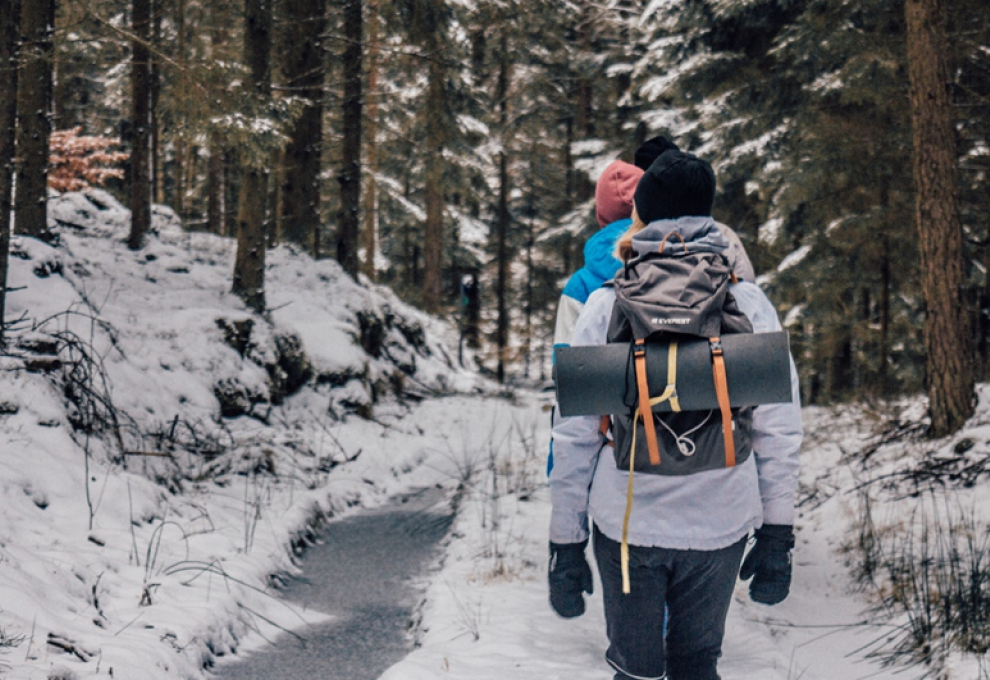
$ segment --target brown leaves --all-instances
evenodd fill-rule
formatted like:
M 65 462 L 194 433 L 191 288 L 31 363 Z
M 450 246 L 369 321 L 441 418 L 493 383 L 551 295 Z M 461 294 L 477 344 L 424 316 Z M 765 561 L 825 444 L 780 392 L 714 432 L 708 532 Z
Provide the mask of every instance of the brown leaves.
M 124 169 L 117 166 L 130 157 L 127 152 L 107 150 L 120 145 L 120 140 L 96 136 L 80 136 L 81 126 L 72 129 L 52 131 L 50 139 L 50 148 L 48 182 L 49 187 L 58 191 L 78 191 L 94 185 L 102 186 L 109 178 L 124 178 Z

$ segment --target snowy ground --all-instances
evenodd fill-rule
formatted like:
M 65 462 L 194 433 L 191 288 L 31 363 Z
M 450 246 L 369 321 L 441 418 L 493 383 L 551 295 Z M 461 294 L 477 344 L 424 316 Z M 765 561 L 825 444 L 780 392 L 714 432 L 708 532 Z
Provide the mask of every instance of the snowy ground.
M 232 240 L 183 232 L 169 210 L 156 207 L 156 232 L 142 251 L 130 252 L 123 243 L 130 215 L 108 195 L 99 191 L 53 198 L 48 209 L 62 237 L 57 248 L 27 238 L 14 238 L 7 320 L 15 319 L 10 351 L 0 359 L 0 676 L 17 680 L 44 678 L 193 678 L 270 619 L 285 627 L 302 625 L 308 616 L 285 607 L 274 595 L 280 574 L 294 571 L 293 555 L 312 535 L 310 525 L 412 487 L 440 483 L 456 486 L 462 447 L 480 446 L 471 433 L 489 421 L 494 405 L 474 396 L 493 391 L 474 375 L 455 366 L 449 351 L 451 329 L 402 304 L 386 289 L 353 283 L 332 260 L 317 262 L 282 248 L 271 253 L 268 281 L 270 320 L 250 314 L 228 291 L 233 258 Z M 452 449 L 447 432 L 459 429 L 467 435 Z
M 607 644 L 599 594 L 591 596 L 587 614 L 576 620 L 560 620 L 548 607 L 545 579 L 547 558 L 546 535 L 550 512 L 548 492 L 537 476 L 541 460 L 521 459 L 499 471 L 505 484 L 497 498 L 492 496 L 493 482 L 490 476 L 475 488 L 458 519 L 445 568 L 428 593 L 420 648 L 385 674 L 381 680 L 425 680 L 434 678 L 599 680 L 612 677 L 602 657 Z M 783 604 L 771 608 L 750 602 L 746 583 L 739 582 L 730 615 L 720 674 L 728 680 L 830 680 L 918 678 L 929 669 L 899 665 L 884 667 L 879 654 L 883 642 L 901 621 L 872 614 L 867 589 L 853 586 L 846 554 L 855 531 L 857 496 L 848 492 L 854 481 L 839 463 L 844 451 L 860 449 L 876 425 L 860 413 L 804 409 L 808 434 L 803 455 L 802 504 L 798 519 L 794 579 L 791 595 Z M 957 678 L 976 678 L 978 661 L 956 657 L 944 668 Z M 516 465 L 531 466 L 528 488 L 512 493 L 513 479 L 526 476 Z M 537 450 L 545 450 L 546 432 L 536 429 Z
M 205 678 L 217 657 L 278 642 L 279 627 L 304 635 L 308 623 L 323 619 L 318 605 L 303 611 L 280 602 L 276 587 L 282 575 L 296 571 L 293 555 L 312 537 L 311 525 L 409 489 L 437 483 L 464 491 L 441 569 L 427 589 L 415 652 L 383 676 L 385 680 L 520 678 L 592 680 L 611 677 L 602 657 L 606 645 L 599 594 L 592 595 L 586 616 L 567 622 L 550 612 L 546 591 L 548 503 L 544 471 L 550 395 L 521 392 L 511 402 L 451 360 L 451 329 L 403 305 L 387 290 L 351 282 L 333 262 L 315 262 L 283 248 L 271 253 L 268 283 L 270 319 L 250 315 L 228 292 L 233 252 L 231 240 L 182 232 L 168 210 L 156 209 L 157 235 L 137 254 L 124 247 L 127 213 L 103 192 L 62 196 L 49 209 L 63 235 L 60 247 L 15 239 L 7 319 L 24 317 L 14 328 L 14 350 L 0 358 L 0 677 L 16 680 L 104 678 Z M 904 616 L 881 617 L 874 609 L 876 589 L 853 582 L 851 548 L 861 534 L 862 487 L 871 479 L 893 479 L 920 458 L 970 461 L 976 470 L 990 458 L 990 396 L 982 385 L 980 410 L 969 428 L 946 443 L 896 438 L 877 448 L 868 465 L 849 464 L 849 456 L 871 443 L 882 419 L 866 409 L 807 410 L 794 582 L 790 599 L 775 608 L 752 604 L 742 583 L 732 607 L 721 670 L 725 680 L 839 680 L 920 677 L 927 669 L 879 662 L 884 640 L 903 629 Z M 878 487 L 872 516 L 879 527 L 897 526 L 918 501 Z M 935 670 L 965 680 L 986 677 L 979 659 L 950 654 Z M 985 474 L 952 494 L 953 501 L 973 508 L 985 527 Z M 924 411 L 909 403 L 899 415 L 908 423 L 919 421 Z

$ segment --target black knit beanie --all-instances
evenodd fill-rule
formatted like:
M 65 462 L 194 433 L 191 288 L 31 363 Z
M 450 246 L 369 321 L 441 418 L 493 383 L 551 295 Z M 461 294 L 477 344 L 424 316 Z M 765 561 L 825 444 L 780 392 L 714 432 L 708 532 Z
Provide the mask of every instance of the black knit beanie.
M 675 150 L 668 150 L 660 155 L 647 170 L 637 186 L 634 196 L 636 210 L 641 220 L 646 224 L 661 219 L 672 219 L 685 216 L 710 216 L 715 194 L 715 175 L 709 163 L 691 154 Z
M 645 171 L 649 168 L 656 159 L 663 153 L 668 150 L 679 150 L 676 144 L 662 136 L 656 136 L 646 141 L 635 151 L 634 158 L 634 164 Z

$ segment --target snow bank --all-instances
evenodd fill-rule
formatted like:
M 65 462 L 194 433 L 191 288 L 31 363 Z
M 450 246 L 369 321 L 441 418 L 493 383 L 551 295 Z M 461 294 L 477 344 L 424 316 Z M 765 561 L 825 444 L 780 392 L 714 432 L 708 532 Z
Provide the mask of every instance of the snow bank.
M 399 301 L 388 289 L 353 282 L 334 261 L 315 261 L 285 246 L 270 253 L 267 273 L 268 317 L 252 314 L 229 290 L 235 249 L 232 239 L 184 231 L 172 210 L 156 205 L 148 245 L 137 252 L 125 247 L 130 213 L 106 192 L 93 190 L 51 198 L 48 218 L 60 241 L 53 246 L 25 237 L 14 238 L 8 296 L 9 350 L 0 364 L 0 675 L 21 680 L 52 677 L 157 679 L 201 676 L 219 655 L 230 653 L 264 617 L 289 627 L 304 625 L 304 618 L 272 597 L 280 575 L 294 570 L 293 555 L 311 536 L 310 526 L 357 504 L 372 503 L 408 485 L 452 480 L 440 434 L 409 429 L 402 417 L 460 399 L 456 410 L 477 419 L 472 400 L 449 395 L 479 394 L 488 388 L 475 375 L 456 367 L 446 344 L 455 331 Z

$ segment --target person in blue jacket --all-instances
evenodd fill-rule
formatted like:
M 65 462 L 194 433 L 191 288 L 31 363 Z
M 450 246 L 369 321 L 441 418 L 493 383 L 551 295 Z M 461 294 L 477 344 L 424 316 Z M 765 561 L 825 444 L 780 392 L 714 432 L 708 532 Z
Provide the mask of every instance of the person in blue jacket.
M 617 159 L 607 167 L 597 182 L 595 195 L 596 215 L 600 229 L 586 243 L 584 249 L 584 266 L 572 275 L 565 286 L 558 304 L 554 336 L 554 359 L 559 348 L 569 346 L 576 322 L 589 296 L 607 281 L 611 280 L 622 265 L 615 255 L 615 246 L 618 239 L 630 227 L 634 193 L 643 173 L 666 150 L 679 150 L 677 146 L 663 136 L 655 136 L 643 144 L 635 151 L 635 166 Z M 735 274 L 740 280 L 755 281 L 754 269 L 738 236 L 727 225 L 715 223 L 730 244 L 726 253 Z M 553 443 L 551 439 L 547 465 L 548 477 L 553 467 Z
M 630 227 L 634 191 L 644 171 L 633 165 L 617 159 L 607 167 L 597 182 L 595 198 L 596 216 L 600 229 L 586 243 L 584 249 L 584 266 L 572 275 L 565 286 L 558 305 L 554 338 L 554 349 L 569 345 L 575 323 L 588 297 L 604 283 L 612 278 L 622 265 L 614 253 L 616 240 Z

